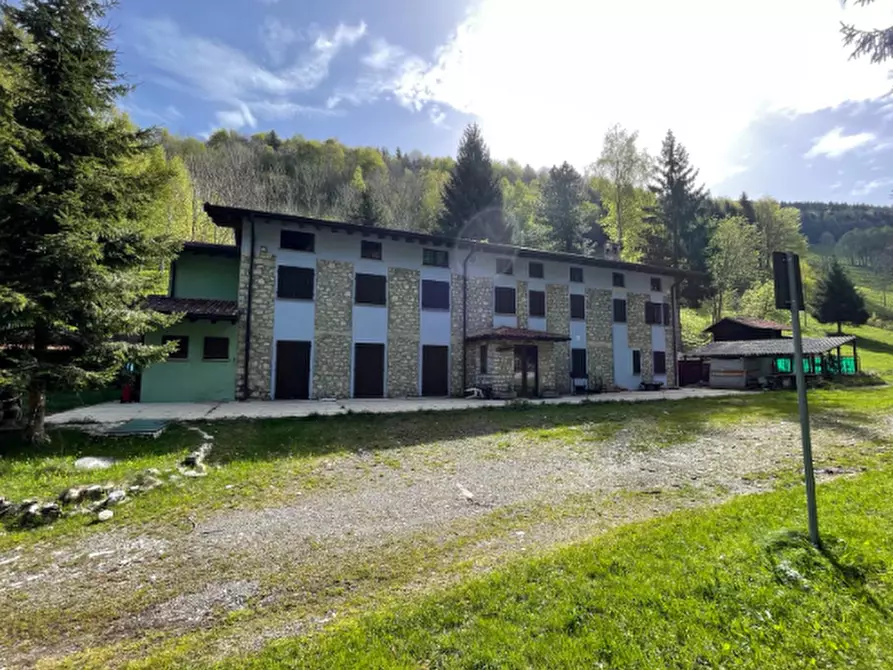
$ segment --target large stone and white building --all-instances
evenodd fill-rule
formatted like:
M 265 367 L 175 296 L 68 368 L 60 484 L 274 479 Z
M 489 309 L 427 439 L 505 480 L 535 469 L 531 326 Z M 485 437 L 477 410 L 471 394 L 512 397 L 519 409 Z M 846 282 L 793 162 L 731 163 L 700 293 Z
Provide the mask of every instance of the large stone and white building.
M 169 295 L 150 299 L 157 310 L 186 313 L 184 320 L 149 341 L 180 340 L 181 350 L 168 361 L 143 372 L 142 400 L 208 400 L 290 398 L 454 396 L 475 385 L 501 396 L 549 396 L 584 389 L 637 388 L 643 381 L 675 386 L 674 324 L 679 314 L 671 300 L 672 286 L 684 276 L 680 271 L 602 258 L 560 253 L 206 204 L 206 210 L 216 225 L 235 230 L 236 247 L 189 243 L 175 265 Z

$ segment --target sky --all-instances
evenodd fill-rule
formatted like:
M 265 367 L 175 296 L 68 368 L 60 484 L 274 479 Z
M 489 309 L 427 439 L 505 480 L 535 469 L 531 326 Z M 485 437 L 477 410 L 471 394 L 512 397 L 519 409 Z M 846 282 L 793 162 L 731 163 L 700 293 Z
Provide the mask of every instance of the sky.
M 886 3 L 863 6 L 832 0 L 356 0 L 128 0 L 110 14 L 120 69 L 135 88 L 122 105 L 140 125 L 163 125 L 178 134 L 204 137 L 221 126 L 249 134 L 275 129 L 279 135 L 323 140 L 333 136 L 345 144 L 419 150 L 430 155 L 454 155 L 464 126 L 477 120 L 495 159 L 511 159 L 540 168 L 567 161 L 583 171 L 598 158 L 605 130 L 616 123 L 639 133 L 640 146 L 655 155 L 668 128 L 687 149 L 702 179 L 715 196 L 770 195 L 779 199 L 893 204 L 893 85 L 888 66 L 850 60 L 838 34 L 841 20 L 871 29 L 892 24 L 893 14 Z

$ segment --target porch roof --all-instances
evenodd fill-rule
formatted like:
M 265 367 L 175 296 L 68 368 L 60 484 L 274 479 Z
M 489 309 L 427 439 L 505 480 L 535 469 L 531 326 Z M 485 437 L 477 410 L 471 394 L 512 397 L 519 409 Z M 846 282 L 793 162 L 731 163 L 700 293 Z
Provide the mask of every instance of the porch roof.
M 238 318 L 239 312 L 236 301 L 186 298 L 178 298 L 161 295 L 150 295 L 147 299 L 147 308 L 167 314 L 184 313 L 191 319 L 227 320 L 235 322 Z
M 689 353 L 693 356 L 720 358 L 738 358 L 780 356 L 793 356 L 793 339 L 772 339 L 770 340 L 726 341 L 709 343 Z M 802 338 L 802 346 L 804 355 L 817 355 L 850 343 L 855 340 L 856 336 L 836 336 L 820 338 Z
M 467 341 L 498 340 L 525 341 L 531 340 L 538 341 L 570 341 L 570 335 L 534 330 L 502 326 L 500 327 L 489 328 L 470 335 L 466 339 Z

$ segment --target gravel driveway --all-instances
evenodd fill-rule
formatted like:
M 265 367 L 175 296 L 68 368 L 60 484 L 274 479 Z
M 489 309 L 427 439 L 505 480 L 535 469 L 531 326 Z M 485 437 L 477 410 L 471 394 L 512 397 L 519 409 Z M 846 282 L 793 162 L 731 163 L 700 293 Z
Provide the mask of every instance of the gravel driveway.
M 230 612 L 248 607 L 257 621 L 228 630 L 207 644 L 223 654 L 258 646 L 262 641 L 331 620 L 341 608 L 375 598 L 380 589 L 427 589 L 447 583 L 461 574 L 495 565 L 515 554 L 582 538 L 614 524 L 773 487 L 768 473 L 793 469 L 800 457 L 798 424 L 777 421 L 711 430 L 685 444 L 661 448 L 631 446 L 626 428 L 606 441 L 578 442 L 536 438 L 519 432 L 394 448 L 384 454 L 371 452 L 334 456 L 319 464 L 320 488 L 287 492 L 291 503 L 276 508 L 220 511 L 189 528 L 114 529 L 77 540 L 65 540 L 0 555 L 0 612 L 14 607 L 18 617 L 49 617 L 54 624 L 30 640 L 0 640 L 0 667 L 29 666 L 42 657 L 68 654 L 86 647 L 139 639 L 154 632 L 168 637 L 219 625 Z M 814 428 L 816 463 L 825 464 L 884 430 L 884 426 L 860 428 L 830 420 Z M 77 621 L 75 635 L 64 622 Z

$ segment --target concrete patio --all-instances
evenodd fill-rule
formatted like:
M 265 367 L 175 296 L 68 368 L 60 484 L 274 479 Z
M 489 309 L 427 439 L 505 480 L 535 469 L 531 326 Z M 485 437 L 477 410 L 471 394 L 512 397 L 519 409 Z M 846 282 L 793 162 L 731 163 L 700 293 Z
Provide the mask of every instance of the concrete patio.
M 124 404 L 113 402 L 78 408 L 49 416 L 46 421 L 53 425 L 90 424 L 113 424 L 135 419 L 166 419 L 174 421 L 208 421 L 245 418 L 249 419 L 298 418 L 313 415 L 334 415 L 365 412 L 379 414 L 424 411 L 445 411 L 505 406 L 513 401 L 448 398 L 411 398 L 397 399 L 292 400 L 204 403 L 140 403 Z M 569 396 L 547 399 L 530 399 L 529 403 L 545 405 L 617 402 L 636 402 L 721 397 L 743 394 L 741 391 L 700 388 L 688 388 L 652 392 L 634 391 L 582 396 Z

